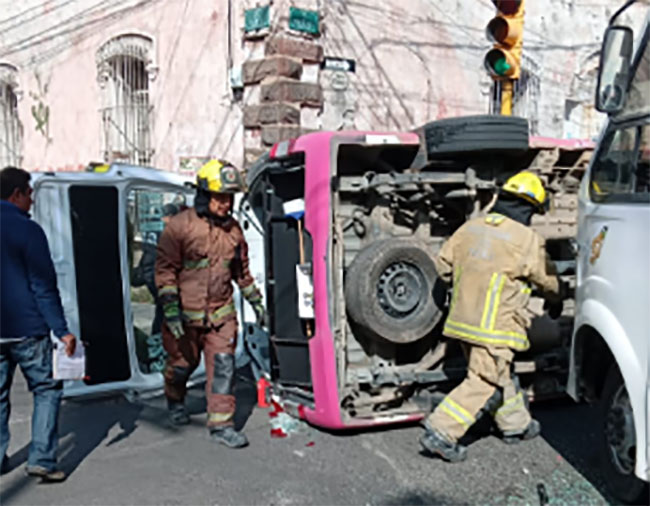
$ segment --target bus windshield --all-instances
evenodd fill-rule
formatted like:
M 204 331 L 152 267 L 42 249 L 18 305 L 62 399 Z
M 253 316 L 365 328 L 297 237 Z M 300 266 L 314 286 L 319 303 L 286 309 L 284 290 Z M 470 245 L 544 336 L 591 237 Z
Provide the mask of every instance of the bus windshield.
M 622 112 L 618 114 L 616 120 L 632 117 L 636 117 L 650 114 L 650 44 L 648 44 L 648 33 L 641 39 L 645 46 L 640 49 L 641 53 L 639 58 L 636 63 L 636 67 L 628 91 L 626 103 Z

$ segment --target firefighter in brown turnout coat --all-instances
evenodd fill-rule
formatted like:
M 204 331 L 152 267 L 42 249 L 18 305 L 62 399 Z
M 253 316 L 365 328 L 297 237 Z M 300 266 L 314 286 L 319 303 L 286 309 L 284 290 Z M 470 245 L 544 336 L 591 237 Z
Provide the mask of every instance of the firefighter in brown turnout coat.
M 560 291 L 565 291 L 546 256 L 544 239 L 529 227 L 534 212 L 544 212 L 545 190 L 539 178 L 532 173 L 522 172 L 507 180 L 491 213 L 485 217 L 470 220 L 458 229 L 444 245 L 435 261 L 439 276 L 453 286 L 450 308 L 443 332 L 445 336 L 462 341 L 468 360 L 468 371 L 465 380 L 447 395 L 425 422 L 425 432 L 419 441 L 427 452 L 453 462 L 466 459 L 466 447 L 457 442 L 474 423 L 477 416 L 491 399 L 498 399 L 498 408 L 492 414 L 505 442 L 510 443 L 533 438 L 540 433 L 540 424 L 530 416 L 522 394 L 513 378 L 511 366 L 515 352 L 529 349 L 527 333 L 530 322 L 526 309 L 533 285 L 546 294 L 552 314 L 561 312 Z
M 164 373 L 166 395 L 172 423 L 179 425 L 191 422 L 184 404 L 187 380 L 198 365 L 201 351 L 204 353 L 206 373 L 207 423 L 212 439 L 233 448 L 245 447 L 248 443 L 244 434 L 234 430 L 233 423 L 235 401 L 233 390 L 235 367 L 234 353 L 238 326 L 236 309 L 233 300 L 233 281 L 237 283 L 243 295 L 253 307 L 260 323 L 264 317 L 262 298 L 249 271 L 248 247 L 239 224 L 230 214 L 233 203 L 234 194 L 245 189 L 239 170 L 226 162 L 213 160 L 203 166 L 197 174 L 197 190 L 195 206 L 173 217 L 164 231 L 159 242 L 155 270 L 155 281 L 164 311 L 163 344 L 169 356 Z

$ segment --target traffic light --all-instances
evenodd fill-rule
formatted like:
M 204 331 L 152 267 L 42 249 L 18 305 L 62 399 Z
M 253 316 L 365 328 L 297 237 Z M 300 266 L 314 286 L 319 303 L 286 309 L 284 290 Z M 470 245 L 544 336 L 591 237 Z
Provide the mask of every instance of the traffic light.
M 490 76 L 495 80 L 516 79 L 520 78 L 520 65 L 523 34 L 524 10 L 524 0 L 491 0 L 497 9 L 497 14 L 488 24 L 486 28 L 486 36 L 495 46 L 485 55 L 484 65 Z

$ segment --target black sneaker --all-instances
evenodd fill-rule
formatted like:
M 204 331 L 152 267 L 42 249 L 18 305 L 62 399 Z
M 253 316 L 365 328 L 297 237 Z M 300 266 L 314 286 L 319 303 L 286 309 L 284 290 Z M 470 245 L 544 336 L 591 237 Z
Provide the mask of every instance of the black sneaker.
M 520 442 L 532 439 L 538 436 L 541 432 L 541 424 L 533 418 L 525 430 L 521 432 L 517 432 L 513 433 L 509 432 L 504 432 L 502 436 L 503 442 L 507 444 L 516 444 Z
M 228 426 L 227 427 L 213 428 L 210 431 L 210 436 L 212 440 L 231 448 L 242 448 L 248 446 L 249 443 L 246 437 L 243 433 L 235 431 L 234 427 Z
M 45 482 L 63 482 L 67 477 L 64 471 L 53 469 L 55 470 L 49 470 L 41 466 L 26 466 L 25 470 L 27 475 L 41 478 Z
M 173 403 L 169 402 L 169 417 L 170 421 L 173 425 L 178 426 L 186 425 L 190 424 L 191 420 L 183 403 Z
M 421 436 L 419 441 L 422 447 L 430 454 L 439 456 L 444 460 L 453 463 L 461 462 L 465 460 L 467 456 L 467 448 L 457 443 L 452 442 L 438 431 L 426 428 L 424 434 Z

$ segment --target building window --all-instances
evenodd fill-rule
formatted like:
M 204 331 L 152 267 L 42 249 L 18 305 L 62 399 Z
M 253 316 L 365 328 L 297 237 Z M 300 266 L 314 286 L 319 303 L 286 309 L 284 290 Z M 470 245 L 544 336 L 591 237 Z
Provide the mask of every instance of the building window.
M 156 68 L 153 62 L 153 43 L 150 38 L 135 34 L 127 34 L 111 39 L 100 48 L 97 53 L 98 81 L 102 90 L 102 106 L 101 113 L 103 140 L 103 157 L 106 162 L 119 161 L 142 165 L 151 164 L 153 152 L 151 135 L 152 131 L 153 107 L 150 103 L 149 84 L 155 77 Z
M 17 107 L 19 94 L 17 80 L 17 69 L 11 65 L 0 63 L 0 168 L 10 165 L 16 166 L 20 166 L 22 162 L 22 126 L 19 120 Z

